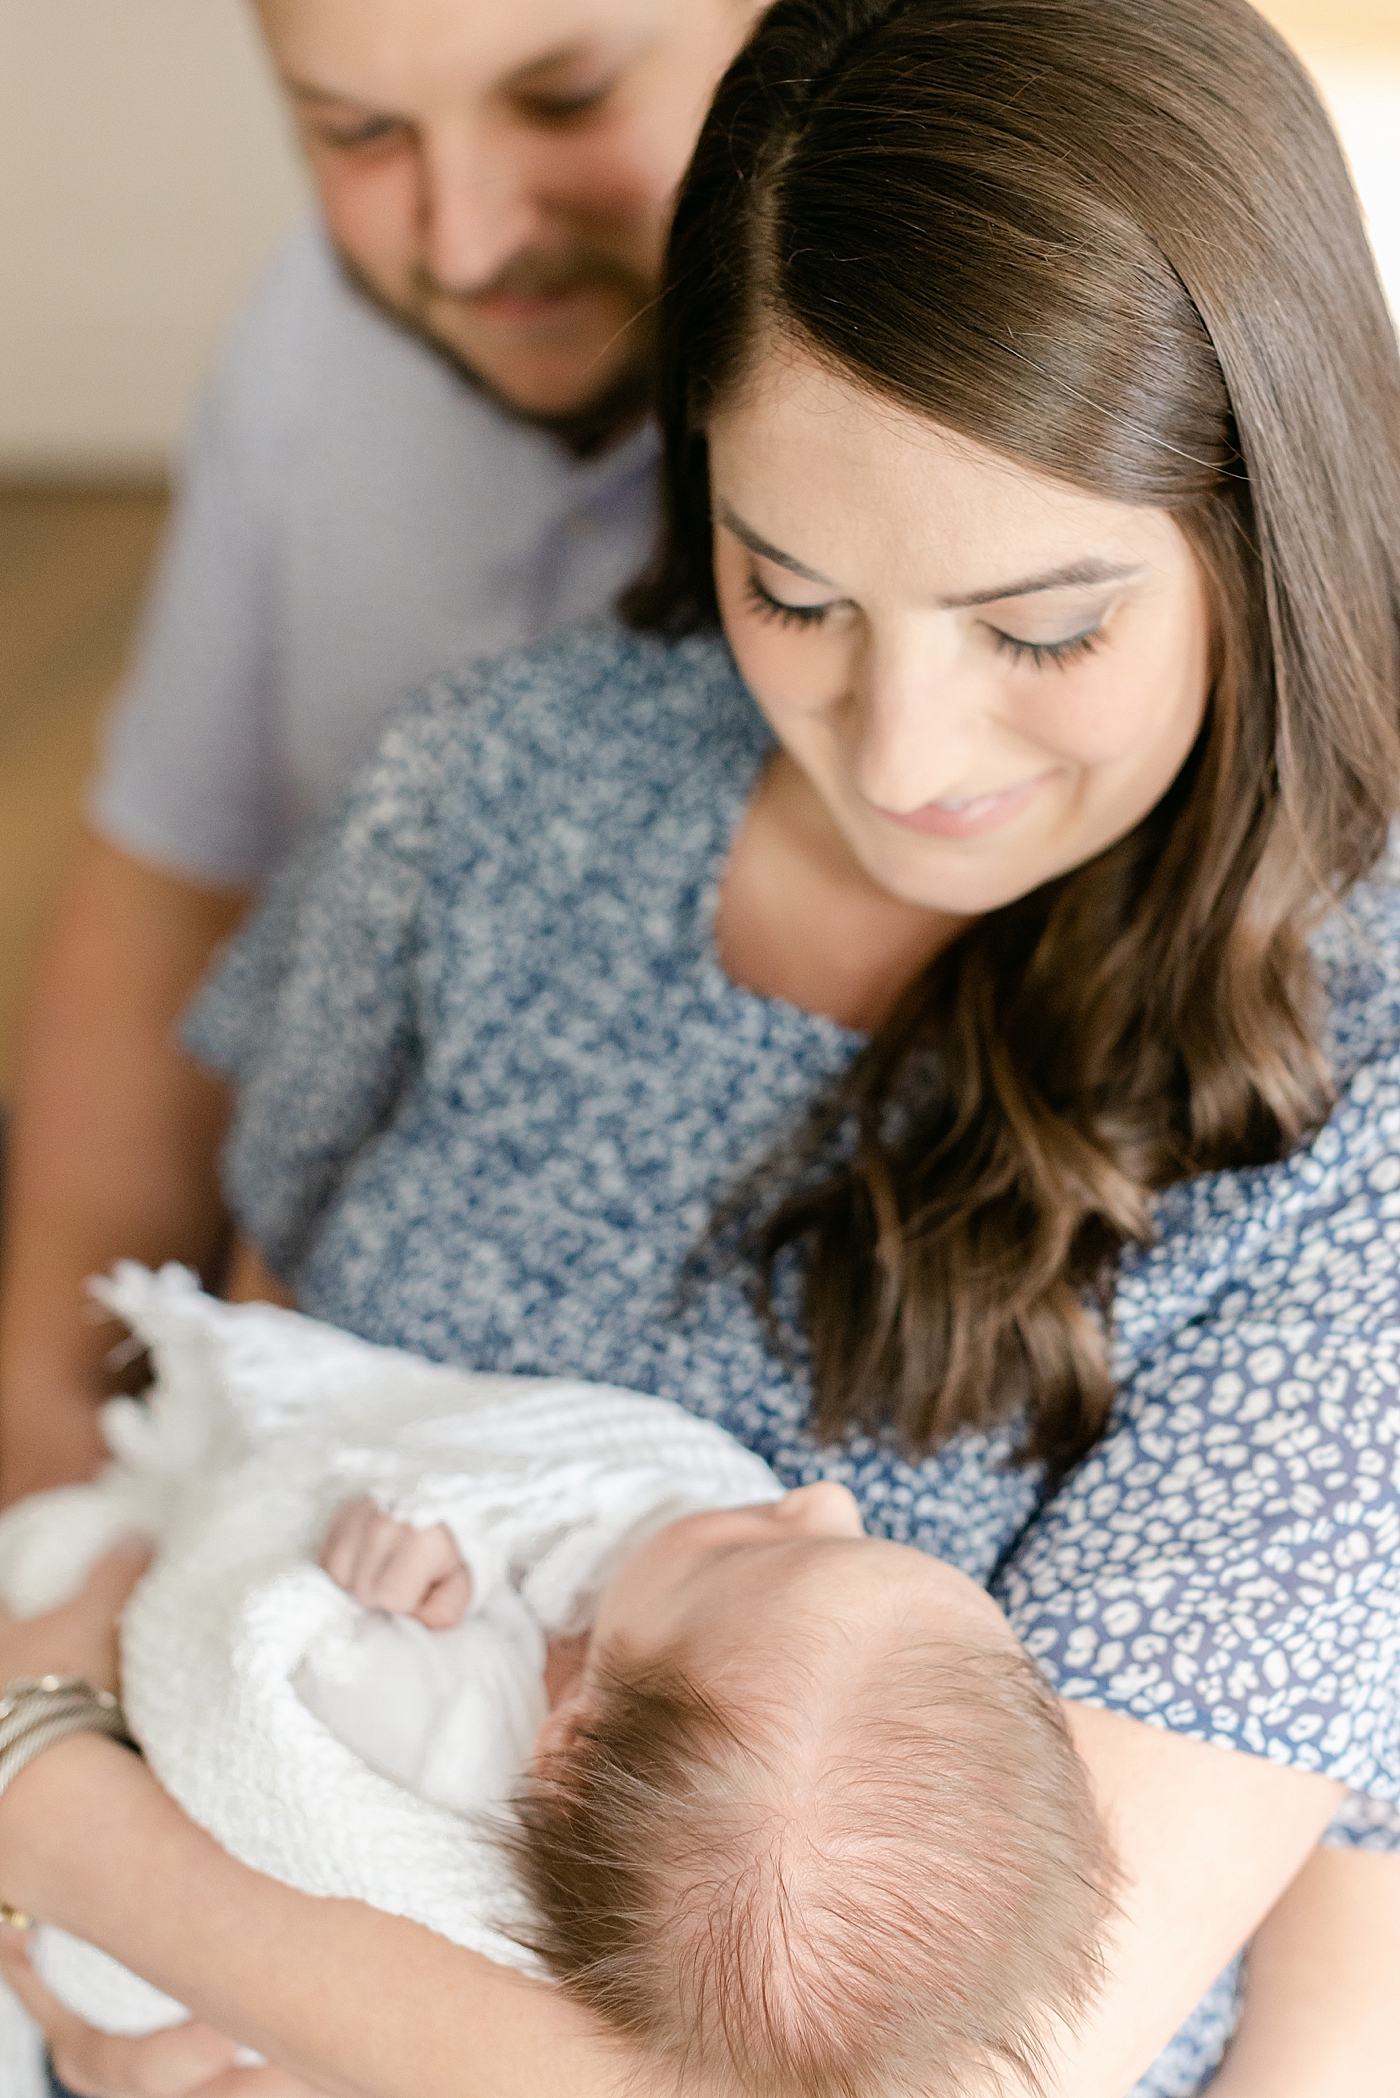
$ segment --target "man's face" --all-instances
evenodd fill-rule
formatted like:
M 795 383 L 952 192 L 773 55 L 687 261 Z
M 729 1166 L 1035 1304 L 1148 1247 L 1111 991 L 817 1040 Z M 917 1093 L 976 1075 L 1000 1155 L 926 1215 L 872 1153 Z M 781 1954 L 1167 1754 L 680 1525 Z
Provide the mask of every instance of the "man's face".
M 756 0 L 259 0 L 267 37 L 293 105 L 332 237 L 365 289 L 515 410 L 529 417 L 565 422 L 635 390 L 651 349 L 647 316 L 659 279 L 670 205 L 714 87 L 756 11 Z

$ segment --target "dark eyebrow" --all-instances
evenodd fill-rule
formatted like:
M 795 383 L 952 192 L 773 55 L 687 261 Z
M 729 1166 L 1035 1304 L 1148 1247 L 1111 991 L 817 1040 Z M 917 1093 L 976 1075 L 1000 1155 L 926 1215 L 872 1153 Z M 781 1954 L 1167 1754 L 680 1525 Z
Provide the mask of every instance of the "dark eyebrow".
M 559 46 L 522 66 L 508 76 L 504 84 L 509 91 L 520 91 L 545 85 L 550 75 L 563 70 L 582 59 L 601 55 L 608 59 L 618 55 L 610 50 L 605 53 L 584 41 Z
M 311 102 L 332 103 L 354 109 L 366 115 L 378 115 L 382 113 L 377 106 L 366 102 L 356 96 L 331 88 L 284 77 L 285 90 L 298 102 Z
M 527 93 L 548 86 L 551 77 L 582 59 L 599 56 L 606 65 L 628 63 L 650 47 L 650 38 L 638 42 L 597 48 L 588 42 L 576 42 L 557 46 L 523 65 L 499 84 L 508 93 Z M 285 78 L 284 86 L 297 101 L 338 103 L 377 117 L 389 113 L 357 96 L 327 86 Z
M 942 609 L 960 609 L 1064 588 L 1085 587 L 1126 579 L 1141 572 L 1138 565 L 1115 565 L 1095 558 L 1064 565 L 1060 568 L 998 586 L 938 601 Z M 738 517 L 722 497 L 716 505 L 719 521 L 752 552 L 806 580 L 836 589 L 828 578 L 771 544 Z
M 771 561 L 803 579 L 832 588 L 836 587 L 828 578 L 775 547 L 739 518 L 726 501 L 721 497 L 716 505 L 720 522 L 744 545 L 753 553 Z
M 970 607 L 1064 588 L 1085 587 L 1126 579 L 1141 573 L 1140 564 L 1115 565 L 1096 558 L 1067 564 L 1060 568 L 991 588 L 939 601 L 942 607 L 952 609 Z

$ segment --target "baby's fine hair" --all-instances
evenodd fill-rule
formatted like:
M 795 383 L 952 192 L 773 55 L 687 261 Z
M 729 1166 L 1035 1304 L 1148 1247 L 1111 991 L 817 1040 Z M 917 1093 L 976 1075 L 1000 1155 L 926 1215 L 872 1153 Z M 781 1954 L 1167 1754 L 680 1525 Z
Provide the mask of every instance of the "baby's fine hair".
M 915 1635 L 865 1654 L 795 1631 L 786 1654 L 718 1672 L 685 1650 L 642 1665 L 615 1651 L 583 1728 L 533 1781 L 520 1802 L 514 1862 L 539 1919 L 533 1948 L 567 1991 L 674 2073 L 679 2087 L 758 2098 L 965 2098 L 984 2089 L 990 2066 L 1011 2067 L 1036 2091 L 1052 2019 L 1075 2022 L 1098 1983 L 1097 1945 L 1114 1875 L 1087 1782 L 1054 1700 L 1032 1662 L 1014 1649 L 968 1649 Z

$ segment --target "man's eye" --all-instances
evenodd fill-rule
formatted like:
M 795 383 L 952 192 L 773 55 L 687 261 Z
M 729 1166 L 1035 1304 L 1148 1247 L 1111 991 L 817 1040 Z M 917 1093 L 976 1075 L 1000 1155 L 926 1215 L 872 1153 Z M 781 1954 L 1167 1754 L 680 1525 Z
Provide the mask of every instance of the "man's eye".
M 544 124 L 566 124 L 593 115 L 608 101 L 618 82 L 610 79 L 603 83 L 572 94 L 534 95 L 520 98 L 522 111 L 532 120 Z
M 315 127 L 315 134 L 320 142 L 337 150 L 354 150 L 378 143 L 405 129 L 401 120 L 385 117 L 368 119 L 351 125 L 332 125 L 323 123 Z

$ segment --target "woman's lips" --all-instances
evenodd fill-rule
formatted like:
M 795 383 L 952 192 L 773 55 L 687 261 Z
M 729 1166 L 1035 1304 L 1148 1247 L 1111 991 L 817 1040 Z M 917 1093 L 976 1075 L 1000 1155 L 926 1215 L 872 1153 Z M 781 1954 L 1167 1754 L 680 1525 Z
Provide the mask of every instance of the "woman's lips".
M 879 813 L 894 823 L 924 835 L 954 839 L 976 836 L 996 828 L 1024 809 L 1050 777 L 1048 772 L 1013 787 L 966 799 L 931 802 L 909 812 L 880 809 Z

